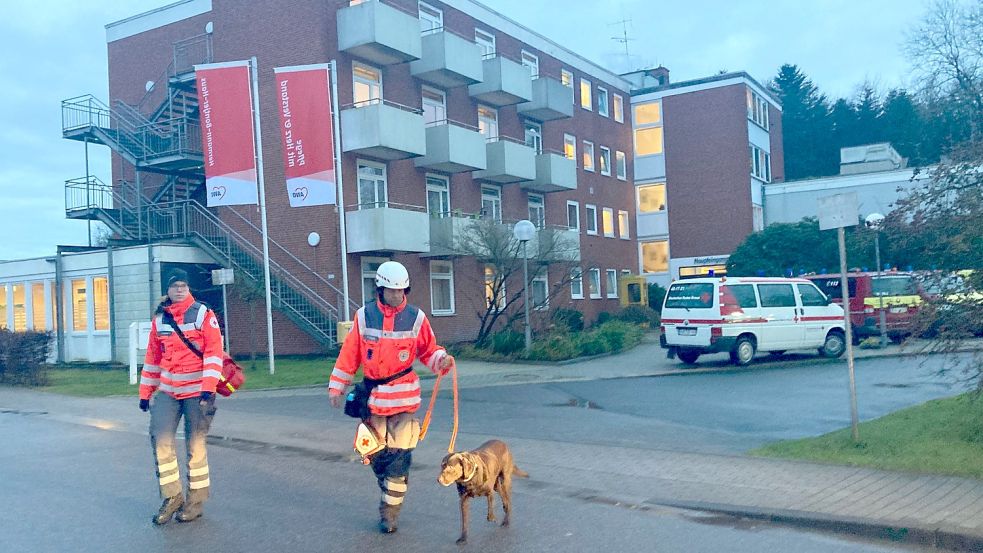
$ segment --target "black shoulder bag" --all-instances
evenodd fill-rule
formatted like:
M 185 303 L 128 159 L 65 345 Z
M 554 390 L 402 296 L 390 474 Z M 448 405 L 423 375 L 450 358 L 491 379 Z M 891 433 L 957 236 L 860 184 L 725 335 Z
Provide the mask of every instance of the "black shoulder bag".
M 172 314 L 168 310 L 163 310 L 162 321 L 170 326 L 176 332 L 178 336 L 191 351 L 200 358 L 204 359 L 204 353 L 191 341 L 185 335 L 178 325 Z
M 371 416 L 368 401 L 372 390 L 376 387 L 396 380 L 412 372 L 413 367 L 411 366 L 386 378 L 377 380 L 373 379 L 365 378 L 354 386 L 353 390 L 348 394 L 344 408 L 345 414 L 351 417 L 366 420 Z

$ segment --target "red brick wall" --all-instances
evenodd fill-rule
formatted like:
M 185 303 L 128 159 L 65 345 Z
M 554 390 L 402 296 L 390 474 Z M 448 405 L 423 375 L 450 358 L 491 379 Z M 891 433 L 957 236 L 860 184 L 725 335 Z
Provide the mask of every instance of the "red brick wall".
M 772 182 L 781 182 L 785 181 L 784 162 L 783 139 L 783 129 L 782 112 L 769 104 L 769 120 L 770 148 L 772 171 Z

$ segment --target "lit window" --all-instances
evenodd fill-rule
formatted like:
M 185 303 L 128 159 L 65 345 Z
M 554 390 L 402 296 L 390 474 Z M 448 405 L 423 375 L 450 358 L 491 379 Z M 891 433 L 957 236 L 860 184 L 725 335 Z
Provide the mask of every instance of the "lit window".
M 612 102 L 613 104 L 613 114 L 615 122 L 624 123 L 624 104 L 623 97 L 618 94 L 614 94 Z
M 595 170 L 594 161 L 594 143 L 587 141 L 583 141 L 583 157 L 582 161 L 584 170 L 593 172 Z
M 382 97 L 382 78 L 381 73 L 378 69 L 358 63 L 353 63 L 353 88 L 354 90 L 353 101 L 355 105 L 377 103 Z
M 589 80 L 581 78 L 580 81 L 580 104 L 582 108 L 589 111 L 592 110 L 592 84 Z
M 661 123 L 661 105 L 658 101 L 651 103 L 634 105 L 634 123 L 637 125 L 648 125 Z
M 572 135 L 564 134 L 564 155 L 569 159 L 575 160 L 576 156 L 576 138 Z
M 568 228 L 579 232 L 580 228 L 579 209 L 579 202 L 567 200 L 567 214 Z
M 588 271 L 588 287 L 589 297 L 593 299 L 597 299 L 601 297 L 600 286 L 600 269 L 596 268 L 593 268 Z
M 605 88 L 599 87 L 597 89 L 597 108 L 598 114 L 605 117 L 609 117 L 608 91 Z
M 609 148 L 601 145 L 600 150 L 599 163 L 600 175 L 611 176 L 611 152 Z
M 629 222 L 629 215 L 627 211 L 623 210 L 619 210 L 618 214 L 619 234 L 620 239 L 630 239 Z
M 13 292 L 13 300 L 12 304 L 14 320 L 14 326 L 13 328 L 15 332 L 22 332 L 27 330 L 26 295 L 26 290 L 24 284 L 15 284 L 12 286 Z
M 669 257 L 668 241 L 662 240 L 641 243 L 642 255 L 642 269 L 644 273 L 661 273 L 668 272 L 669 268 Z
M 32 311 L 32 315 L 33 329 L 38 331 L 47 330 L 46 315 L 47 308 L 45 300 L 45 288 L 44 283 L 38 282 L 31 285 Z
M 85 279 L 71 280 L 72 292 L 73 324 L 73 330 L 77 332 L 86 331 L 88 327 L 87 320 L 87 290 Z
M 478 105 L 478 122 L 479 132 L 488 140 L 492 140 L 498 138 L 498 128 L 497 109 Z
M 453 267 L 452 262 L 446 261 L 431 261 L 430 266 L 431 302 L 431 312 L 435 315 L 449 315 L 455 313 L 454 296 Z
M 8 329 L 7 304 L 7 284 L 0 284 L 0 329 Z
M 614 226 L 614 217 L 612 208 L 603 208 L 602 213 L 602 226 L 604 237 L 615 237 Z
M 485 265 L 484 270 L 485 293 L 486 305 L 492 307 L 494 301 L 494 307 L 498 310 L 504 309 L 506 305 L 506 299 L 504 281 L 497 273 L 494 265 Z
M 582 271 L 579 267 L 571 269 L 571 282 L 570 280 L 571 296 L 572 299 L 584 299 L 583 288 L 583 280 Z
M 659 127 L 637 129 L 635 132 L 635 147 L 637 156 L 655 155 L 663 153 L 663 129 Z
M 109 330 L 110 321 L 109 318 L 109 286 L 107 277 L 95 277 L 92 282 L 93 284 L 93 299 L 94 321 L 96 331 L 102 331 Z
M 621 180 L 627 180 L 626 169 L 626 154 L 621 151 L 616 151 L 615 161 L 616 173 L 617 178 Z
M 532 305 L 534 309 L 539 310 L 547 309 L 549 305 L 549 292 L 548 275 L 544 269 L 544 274 L 534 277 L 531 282 L 530 292 L 532 301 Z
M 665 184 L 655 184 L 638 187 L 638 211 L 642 213 L 650 213 L 666 210 L 666 193 Z
M 585 204 L 586 220 L 586 233 L 589 235 L 597 235 L 597 211 L 595 205 Z
M 617 270 L 613 269 L 606 269 L 606 298 L 618 298 L 618 291 Z

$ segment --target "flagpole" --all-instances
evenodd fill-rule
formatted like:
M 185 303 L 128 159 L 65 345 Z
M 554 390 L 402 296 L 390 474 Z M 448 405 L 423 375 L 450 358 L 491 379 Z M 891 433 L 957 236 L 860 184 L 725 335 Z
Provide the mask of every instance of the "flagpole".
M 340 114 L 338 110 L 337 75 L 337 64 L 335 59 L 330 61 L 331 72 L 329 76 L 331 80 L 332 121 L 334 134 L 334 149 L 337 186 L 337 199 L 336 206 L 339 212 L 340 243 L 344 312 L 345 321 L 351 320 L 350 307 L 346 228 L 344 203 L 342 158 L 341 153 L 341 139 L 339 125 Z
M 272 376 L 275 372 L 274 346 L 272 312 L 270 267 L 269 260 L 269 241 L 267 219 L 265 184 L 262 148 L 262 141 L 258 93 L 258 68 L 257 59 L 254 55 L 250 59 L 253 115 L 255 136 L 254 140 L 259 190 L 259 202 L 261 217 L 261 226 L 263 242 L 263 258 L 265 287 L 267 335 L 268 345 L 269 371 Z

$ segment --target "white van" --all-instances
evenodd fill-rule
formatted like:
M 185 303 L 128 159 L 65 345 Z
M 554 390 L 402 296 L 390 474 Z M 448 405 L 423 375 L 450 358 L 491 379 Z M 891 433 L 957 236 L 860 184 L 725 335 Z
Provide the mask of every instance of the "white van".
M 738 365 L 749 365 L 757 351 L 766 351 L 779 355 L 787 350 L 817 348 L 821 355 L 838 358 L 845 350 L 844 313 L 841 307 L 832 303 L 811 281 L 799 278 L 732 277 L 682 279 L 671 284 L 664 300 L 661 323 L 661 346 L 668 349 L 670 358 L 677 357 L 686 364 L 693 364 L 704 353 L 729 352 L 732 362 Z

